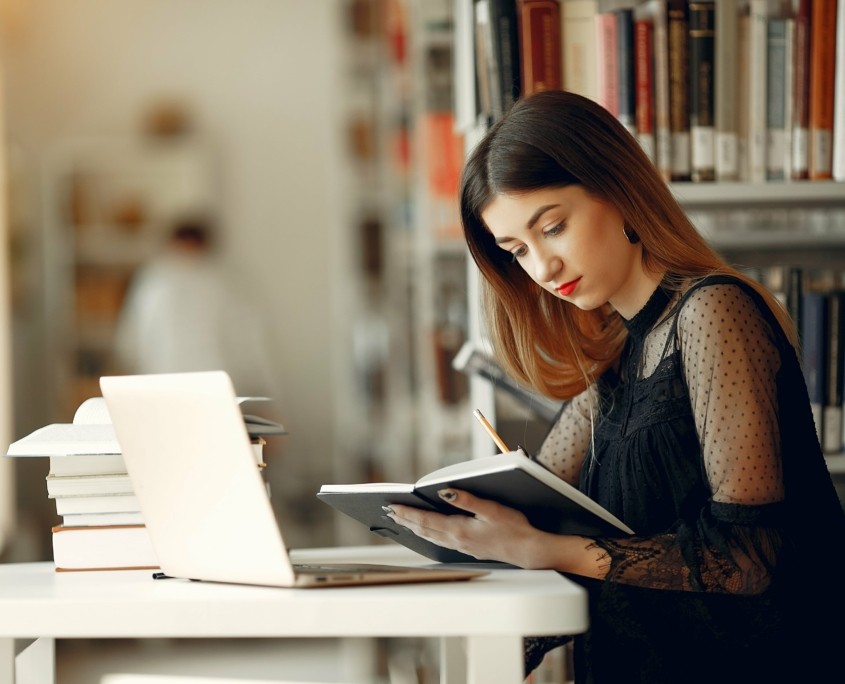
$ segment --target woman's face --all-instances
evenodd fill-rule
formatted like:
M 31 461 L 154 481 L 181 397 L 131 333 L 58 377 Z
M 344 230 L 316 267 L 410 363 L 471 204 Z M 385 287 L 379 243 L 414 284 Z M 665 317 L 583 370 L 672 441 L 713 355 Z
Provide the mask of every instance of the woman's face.
M 514 259 L 536 283 L 556 296 L 584 310 L 592 310 L 609 302 L 624 318 L 630 318 L 642 308 L 659 282 L 659 277 L 646 273 L 643 267 L 641 243 L 631 244 L 623 232 L 624 222 L 620 212 L 610 204 L 592 197 L 578 184 L 560 188 L 550 188 L 514 195 L 497 195 L 482 213 L 482 219 L 501 249 L 511 253 Z

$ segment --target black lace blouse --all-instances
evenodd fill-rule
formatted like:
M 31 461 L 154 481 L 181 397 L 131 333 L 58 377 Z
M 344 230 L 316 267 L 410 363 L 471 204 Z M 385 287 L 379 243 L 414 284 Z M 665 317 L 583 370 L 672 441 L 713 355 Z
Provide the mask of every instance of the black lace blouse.
M 845 613 L 832 614 L 834 603 L 843 606 L 841 572 L 845 555 L 845 517 L 822 457 L 797 356 L 767 306 L 749 286 L 728 277 L 710 277 L 678 296 L 658 288 L 642 310 L 626 323 L 629 335 L 619 368 L 604 375 L 594 387 L 565 405 L 537 455 L 538 460 L 618 516 L 636 532 L 635 538 L 596 539 L 610 561 L 605 581 L 577 578 L 590 592 L 591 630 L 576 641 L 576 673 L 578 682 L 615 682 L 782 681 L 820 665 L 832 645 L 820 622 L 826 610 L 839 640 L 845 633 Z M 834 665 L 845 678 L 845 661 Z

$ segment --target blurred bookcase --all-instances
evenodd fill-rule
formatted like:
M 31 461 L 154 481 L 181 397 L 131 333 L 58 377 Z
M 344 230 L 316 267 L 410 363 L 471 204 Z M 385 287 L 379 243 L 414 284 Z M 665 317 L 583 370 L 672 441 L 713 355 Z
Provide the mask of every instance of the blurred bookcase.
M 459 228 L 457 188 L 464 148 L 462 136 L 455 130 L 453 107 L 453 5 L 451 0 L 348 0 L 344 6 L 344 54 L 348 55 L 344 74 L 342 135 L 345 140 L 344 213 L 348 220 L 338 252 L 345 257 L 337 265 L 347 290 L 334 312 L 338 333 L 334 363 L 339 381 L 334 412 L 336 420 L 335 478 L 348 482 L 383 480 L 410 481 L 450 461 L 469 458 L 471 421 L 467 378 L 450 365 L 467 334 L 467 260 Z M 365 543 L 374 535 L 338 520 L 340 539 Z
M 160 249 L 174 221 L 187 216 L 208 216 L 213 212 L 216 192 L 213 161 L 208 144 L 192 138 L 176 137 L 128 136 L 66 139 L 53 147 L 44 166 L 43 187 L 44 236 L 43 241 L 45 330 L 49 348 L 45 356 L 52 366 L 46 376 L 52 386 L 46 395 L 53 404 L 48 414 L 69 422 L 77 406 L 87 398 L 99 395 L 99 377 L 113 370 L 112 346 L 125 292 L 136 270 Z

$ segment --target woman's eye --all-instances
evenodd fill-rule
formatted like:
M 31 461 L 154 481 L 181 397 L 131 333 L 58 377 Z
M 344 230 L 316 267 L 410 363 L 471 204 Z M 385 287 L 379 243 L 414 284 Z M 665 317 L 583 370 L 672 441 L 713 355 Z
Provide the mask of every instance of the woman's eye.
M 526 255 L 527 253 L 527 249 L 524 245 L 511 252 L 514 261 Z
M 544 233 L 545 236 L 553 236 L 557 235 L 562 232 L 565 226 L 565 222 L 561 222 L 547 229 Z

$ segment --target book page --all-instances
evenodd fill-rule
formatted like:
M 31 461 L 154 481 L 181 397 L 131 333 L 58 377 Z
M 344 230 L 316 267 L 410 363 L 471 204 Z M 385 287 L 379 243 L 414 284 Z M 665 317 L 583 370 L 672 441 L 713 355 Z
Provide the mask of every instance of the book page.
M 59 423 L 48 425 L 37 430 L 9 445 L 7 456 L 58 456 L 78 454 L 117 454 L 121 452 L 113 426 L 109 424 L 68 424 Z
M 397 483 L 390 482 L 386 483 L 368 483 L 346 484 L 325 484 L 321 486 L 320 493 L 345 493 L 382 492 L 411 492 L 415 489 L 413 485 L 405 483 Z
M 105 400 L 102 396 L 88 398 L 79 406 L 74 415 L 73 424 L 110 424 L 112 423 Z

